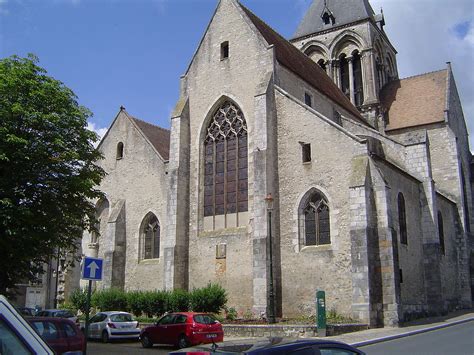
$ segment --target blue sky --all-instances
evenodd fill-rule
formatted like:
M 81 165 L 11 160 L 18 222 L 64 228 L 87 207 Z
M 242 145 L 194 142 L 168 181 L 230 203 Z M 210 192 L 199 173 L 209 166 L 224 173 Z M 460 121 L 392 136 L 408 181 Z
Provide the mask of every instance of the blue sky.
M 0 0 L 0 58 L 15 54 L 23 56 L 30 52 L 38 56 L 42 67 L 52 76 L 62 81 L 76 93 L 80 102 L 94 113 L 91 123 L 95 129 L 103 131 L 109 126 L 122 104 L 129 113 L 146 121 L 168 128 L 170 114 L 179 95 L 179 78 L 185 72 L 217 4 L 218 0 Z M 386 23 L 386 32 L 399 53 L 397 57 L 400 77 L 405 77 L 445 68 L 445 61 L 451 61 L 470 131 L 474 131 L 474 53 L 473 6 L 470 0 L 372 0 L 371 4 L 377 13 L 383 7 Z M 241 0 L 241 2 L 286 38 L 291 36 L 312 0 Z

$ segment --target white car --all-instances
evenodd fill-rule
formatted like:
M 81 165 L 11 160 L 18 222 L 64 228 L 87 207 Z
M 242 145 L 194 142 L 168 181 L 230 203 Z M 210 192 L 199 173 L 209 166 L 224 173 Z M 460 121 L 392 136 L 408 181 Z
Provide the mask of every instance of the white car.
M 113 339 L 134 339 L 138 340 L 140 335 L 140 329 L 138 326 L 138 321 L 133 320 L 133 316 L 130 313 L 117 311 L 110 311 L 108 312 L 100 312 L 96 314 L 90 319 L 89 330 L 89 338 L 96 339 L 100 339 L 105 343 L 106 343 Z

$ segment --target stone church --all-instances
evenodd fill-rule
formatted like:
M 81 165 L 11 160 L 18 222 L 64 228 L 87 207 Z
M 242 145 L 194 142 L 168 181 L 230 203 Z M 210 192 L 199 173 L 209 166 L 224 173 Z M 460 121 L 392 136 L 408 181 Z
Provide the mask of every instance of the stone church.
M 121 108 L 99 147 L 105 158 L 101 163 L 107 174 L 100 187 L 107 197 L 97 203 L 98 233 L 83 235 L 82 254 L 105 258 L 105 278 L 96 287 L 116 287 L 128 290 L 191 289 L 212 283 L 220 283 L 228 292 L 229 304 L 241 314 L 276 314 L 277 318 L 314 314 L 316 290 L 325 290 L 327 308 L 375 326 L 394 325 L 409 318 L 472 306 L 473 226 L 472 159 L 465 120 L 450 65 L 438 71 L 402 79 L 398 77 L 396 51 L 384 30 L 384 14 L 375 14 L 368 0 L 314 0 L 290 41 L 281 36 L 237 0 L 220 0 L 198 47 L 181 79 L 180 97 L 172 114 L 170 131 L 140 120 Z

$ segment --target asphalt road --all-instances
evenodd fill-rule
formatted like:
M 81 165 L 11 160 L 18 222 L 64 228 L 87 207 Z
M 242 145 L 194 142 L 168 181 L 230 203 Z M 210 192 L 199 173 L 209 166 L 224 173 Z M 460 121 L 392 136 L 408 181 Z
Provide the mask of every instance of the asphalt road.
M 167 354 L 171 351 L 175 350 L 172 346 L 155 346 L 150 349 L 144 349 L 139 341 L 113 341 L 115 342 L 105 344 L 97 341 L 88 341 L 87 352 L 88 355 L 94 355 L 111 354 L 115 355 L 122 354 L 134 354 L 163 355 Z
M 423 333 L 367 346 L 359 348 L 368 355 L 397 355 L 401 354 L 406 355 L 444 355 L 448 354 L 465 355 L 474 355 L 474 321 L 465 323 Z

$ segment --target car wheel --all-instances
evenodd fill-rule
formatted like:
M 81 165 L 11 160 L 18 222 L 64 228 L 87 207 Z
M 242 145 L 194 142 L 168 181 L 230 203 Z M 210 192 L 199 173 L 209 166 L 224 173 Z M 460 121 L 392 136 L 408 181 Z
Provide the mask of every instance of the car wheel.
M 142 335 L 141 337 L 141 341 L 143 348 L 151 348 L 153 345 L 151 341 L 147 335 Z
M 103 343 L 108 343 L 109 341 L 109 335 L 107 331 L 105 329 L 102 334 L 102 337 L 101 338 Z
M 185 348 L 189 346 L 189 343 L 185 335 L 181 335 L 178 341 L 178 348 L 180 349 Z

